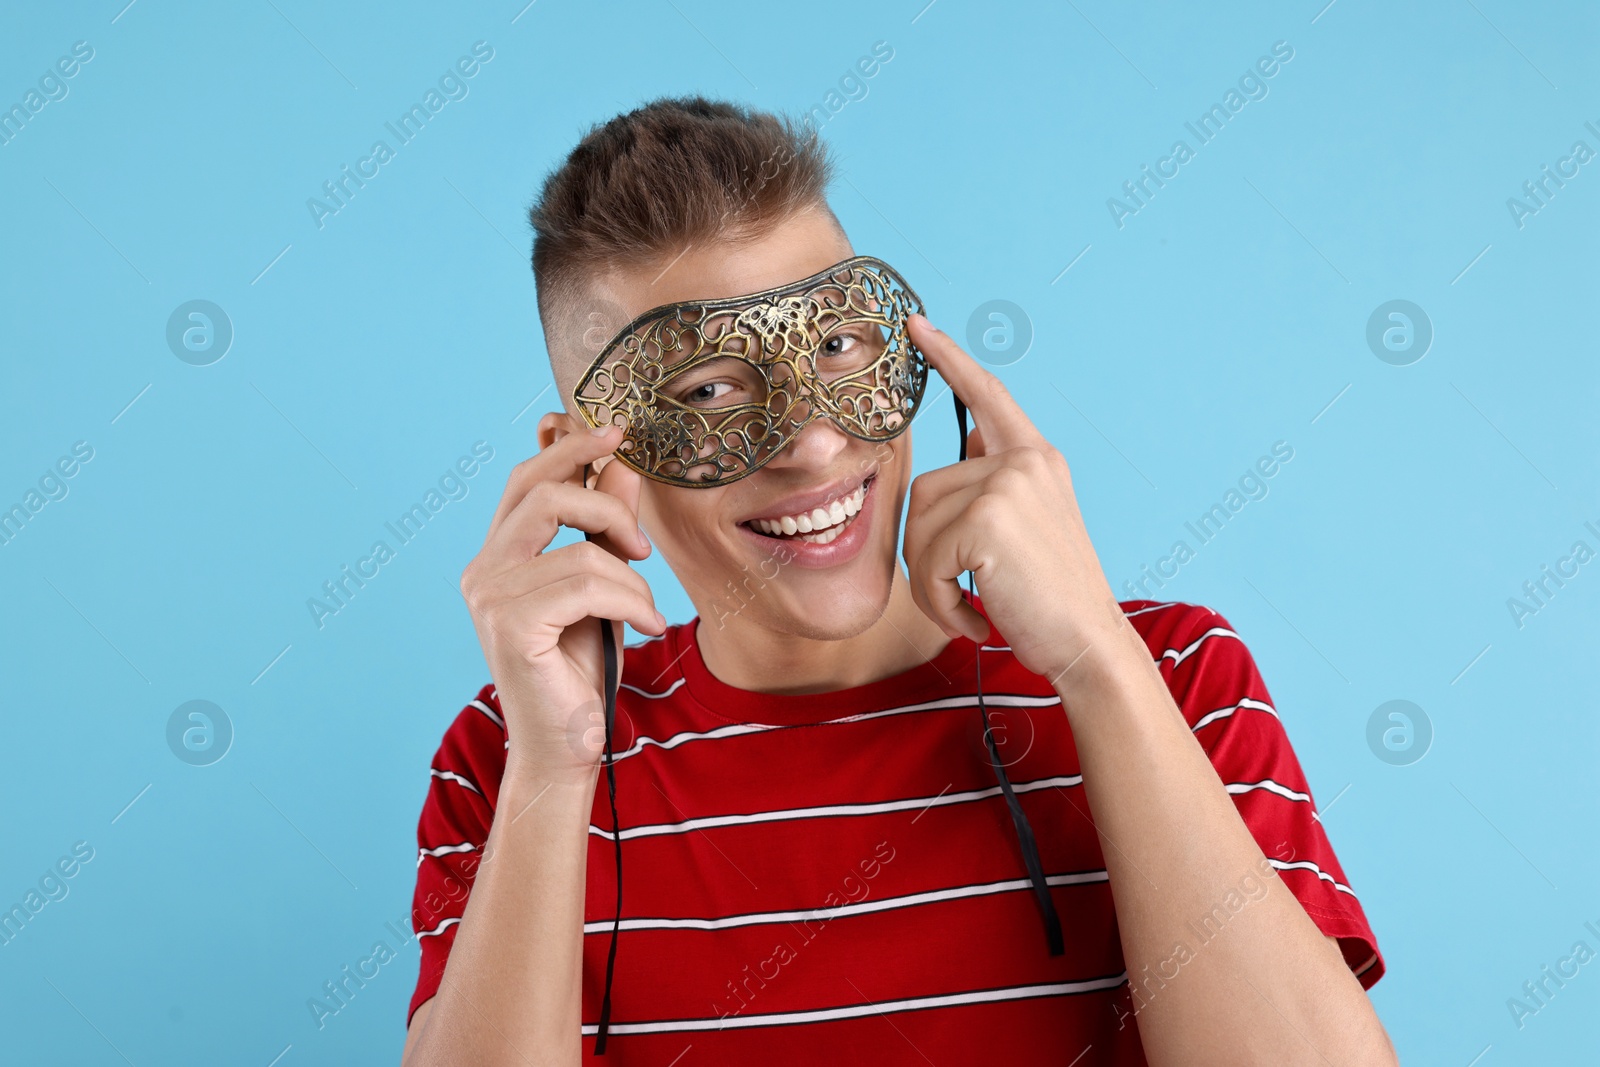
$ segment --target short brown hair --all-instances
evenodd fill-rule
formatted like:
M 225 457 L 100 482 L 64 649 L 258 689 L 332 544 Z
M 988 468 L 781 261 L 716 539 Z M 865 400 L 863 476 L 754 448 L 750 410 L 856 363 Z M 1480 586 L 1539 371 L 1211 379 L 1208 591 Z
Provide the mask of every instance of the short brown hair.
M 697 96 L 659 99 L 594 127 L 545 182 L 529 216 L 535 235 L 532 258 L 539 310 L 554 360 L 554 334 L 562 317 L 583 300 L 586 275 L 608 267 L 644 265 L 695 242 L 757 238 L 801 209 L 817 206 L 827 211 L 826 188 L 832 176 L 832 162 L 814 130 L 785 117 Z

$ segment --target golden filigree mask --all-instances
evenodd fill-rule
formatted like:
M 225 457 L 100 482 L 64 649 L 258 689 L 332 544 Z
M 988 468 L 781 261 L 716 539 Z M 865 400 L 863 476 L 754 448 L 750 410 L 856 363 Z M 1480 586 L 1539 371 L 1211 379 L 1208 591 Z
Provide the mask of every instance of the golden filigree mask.
M 892 440 L 906 429 L 922 400 L 928 364 L 907 336 L 907 316 L 924 310 L 921 301 L 898 273 L 880 259 L 853 257 L 799 282 L 747 296 L 672 304 L 649 310 L 630 323 L 605 347 L 575 388 L 575 404 L 589 426 L 622 425 L 626 431 L 615 457 L 648 478 L 685 488 L 721 485 L 750 475 L 788 445 L 809 422 L 826 417 L 852 437 L 872 441 Z

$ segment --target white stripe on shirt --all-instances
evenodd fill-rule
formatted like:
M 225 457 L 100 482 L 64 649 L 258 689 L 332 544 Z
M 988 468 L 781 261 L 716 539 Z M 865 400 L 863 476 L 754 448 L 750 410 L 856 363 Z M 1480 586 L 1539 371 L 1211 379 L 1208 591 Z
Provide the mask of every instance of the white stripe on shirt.
M 716 918 L 630 918 L 621 920 L 620 930 L 669 929 L 715 930 L 767 924 L 832 920 L 836 918 L 894 910 L 930 903 L 997 894 L 1032 888 L 1029 878 L 989 882 L 840 905 L 831 908 L 743 914 Z M 1085 884 L 1109 881 L 1107 870 L 1096 870 L 1048 876 L 1046 882 L 1052 886 Z M 609 933 L 613 927 L 613 920 L 585 923 L 584 933 Z
M 1180 664 L 1200 647 L 1203 642 L 1212 637 L 1226 637 L 1241 640 L 1235 632 L 1224 627 L 1212 627 L 1203 633 L 1181 651 L 1169 648 L 1156 657 L 1157 664 L 1163 659 L 1171 658 L 1174 668 Z
M 1124 616 L 1129 618 L 1146 613 L 1178 605 L 1182 602 L 1165 602 L 1151 605 L 1144 608 L 1123 612 Z
M 687 681 L 685 677 L 680 677 L 665 690 L 660 692 L 648 692 L 635 686 L 619 682 L 621 688 L 627 689 L 643 697 L 650 699 L 659 699 L 670 696 Z
M 1314 863 L 1307 861 L 1286 862 L 1268 857 L 1268 863 L 1280 871 L 1301 869 L 1312 871 L 1320 879 L 1331 883 L 1335 889 L 1350 895 L 1354 896 L 1353 891 L 1347 886 L 1337 881 Z
M 1257 790 L 1262 790 L 1270 792 L 1296 802 L 1310 802 L 1310 797 L 1308 793 L 1296 791 L 1271 779 L 1264 779 L 1256 782 L 1249 782 L 1227 783 L 1225 787 L 1229 795 L 1237 795 Z
M 416 936 L 419 938 L 433 936 L 437 936 L 450 927 L 457 924 L 462 920 L 458 917 L 445 918 L 436 928 L 417 932 Z
M 648 746 L 671 749 L 692 741 L 716 739 L 793 728 L 789 726 L 755 723 L 735 723 L 705 731 L 685 731 L 660 739 L 643 736 L 627 749 L 615 754 L 616 761 L 641 753 Z M 944 698 L 803 725 L 842 725 L 898 715 L 959 708 L 976 708 L 977 696 L 973 694 Z M 1039 708 L 1059 706 L 1059 695 L 1039 696 L 985 693 L 984 705 L 994 707 Z
M 481 712 L 503 730 L 505 729 L 505 724 L 502 718 L 486 704 L 480 700 L 475 699 L 469 702 L 469 706 L 475 708 Z
M 1232 716 L 1235 711 L 1242 709 L 1251 709 L 1263 711 L 1277 717 L 1277 713 L 1273 707 L 1267 703 L 1249 698 L 1245 698 L 1234 705 L 1218 709 L 1210 712 L 1201 717 L 1191 729 L 1197 731 L 1213 722 Z
M 470 842 L 464 842 L 459 844 L 442 846 L 431 848 L 419 848 L 419 854 L 417 866 L 420 868 L 424 859 L 428 857 L 440 857 L 445 855 L 475 851 L 478 846 Z
M 1003 790 L 999 785 L 985 789 L 872 803 L 830 805 L 698 818 L 670 824 L 648 824 L 622 829 L 620 836 L 625 840 L 641 837 L 685 833 L 693 830 L 823 817 L 852 816 L 921 809 L 976 801 L 999 795 Z M 1013 791 L 1019 794 L 1047 788 L 1081 785 L 1082 775 L 1069 775 L 1013 784 Z M 611 841 L 615 836 L 612 832 L 590 824 L 589 833 Z
M 795 1025 L 970 1004 L 1001 1002 L 1087 993 L 1117 988 L 1126 982 L 1126 971 L 1118 975 L 1079 981 L 1011 987 L 874 1002 L 828 1008 L 756 1015 L 731 1014 L 726 1017 L 609 1024 L 609 1032 L 614 1035 L 698 1031 Z M 597 1024 L 585 1024 L 582 1028 L 584 1036 L 598 1033 Z
M 481 796 L 485 795 L 479 787 L 468 779 L 455 772 L 430 767 L 431 776 L 444 780 L 456 782 Z

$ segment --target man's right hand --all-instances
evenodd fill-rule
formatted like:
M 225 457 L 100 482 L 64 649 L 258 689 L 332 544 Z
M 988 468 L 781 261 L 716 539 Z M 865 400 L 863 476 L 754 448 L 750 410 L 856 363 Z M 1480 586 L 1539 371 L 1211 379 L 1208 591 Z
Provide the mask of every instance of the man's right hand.
M 540 782 L 593 782 L 603 749 L 603 654 L 598 619 L 613 619 L 620 665 L 623 620 L 644 634 L 661 635 L 667 628 L 647 584 L 625 561 L 646 558 L 652 550 L 636 519 L 642 478 L 619 461 L 606 463 L 593 489 L 583 485 L 584 466 L 615 451 L 623 434 L 613 425 L 596 434 L 583 429 L 565 435 L 513 469 L 481 551 L 465 569 L 460 584 L 495 683 L 509 736 L 506 774 L 527 773 Z M 546 551 L 562 525 L 594 534 L 595 538 Z

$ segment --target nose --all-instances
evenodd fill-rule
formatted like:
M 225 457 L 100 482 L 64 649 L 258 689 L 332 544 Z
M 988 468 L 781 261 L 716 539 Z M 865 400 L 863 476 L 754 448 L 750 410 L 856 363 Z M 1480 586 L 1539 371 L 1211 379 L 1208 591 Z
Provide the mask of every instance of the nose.
M 828 418 L 817 418 L 808 422 L 784 448 L 780 449 L 767 465 L 772 470 L 786 469 L 802 474 L 836 470 L 840 465 L 840 457 L 850 446 L 852 439 Z M 803 403 L 802 408 L 809 406 Z

